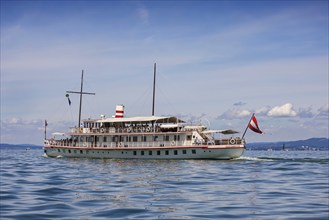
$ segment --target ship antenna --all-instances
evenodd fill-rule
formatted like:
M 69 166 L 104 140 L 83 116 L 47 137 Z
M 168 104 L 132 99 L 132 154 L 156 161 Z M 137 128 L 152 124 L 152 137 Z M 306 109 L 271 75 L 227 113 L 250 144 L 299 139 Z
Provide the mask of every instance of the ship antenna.
M 73 93 L 80 94 L 80 98 L 79 111 L 79 117 L 78 126 L 80 129 L 81 123 L 81 117 L 82 101 L 82 95 L 84 94 L 91 95 L 95 95 L 95 93 L 83 92 L 83 78 L 84 70 L 82 70 L 81 81 L 81 85 L 80 92 L 72 91 L 65 91 L 68 93 Z
M 154 63 L 154 72 L 153 87 L 153 96 L 152 111 L 152 116 L 154 116 L 155 106 L 155 90 L 156 76 L 156 63 Z

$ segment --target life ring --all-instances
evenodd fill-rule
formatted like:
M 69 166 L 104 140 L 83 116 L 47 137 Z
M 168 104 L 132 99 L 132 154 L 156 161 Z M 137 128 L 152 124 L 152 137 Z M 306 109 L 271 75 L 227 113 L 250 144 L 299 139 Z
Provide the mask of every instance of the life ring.
M 236 144 L 236 140 L 233 138 L 232 137 L 229 141 L 229 143 L 233 145 Z
M 102 133 L 104 133 L 105 129 L 104 131 L 104 128 L 101 128 L 100 131 Z
M 122 147 L 123 143 L 121 142 L 120 141 L 118 146 L 121 147 Z
M 150 127 L 147 127 L 146 130 L 148 132 L 150 132 L 151 128 L 150 130 Z
M 132 127 L 128 127 L 127 130 L 128 133 L 130 133 L 132 129 L 130 128 Z
M 175 140 L 174 142 L 173 140 L 171 143 L 171 146 L 175 146 L 176 144 Z

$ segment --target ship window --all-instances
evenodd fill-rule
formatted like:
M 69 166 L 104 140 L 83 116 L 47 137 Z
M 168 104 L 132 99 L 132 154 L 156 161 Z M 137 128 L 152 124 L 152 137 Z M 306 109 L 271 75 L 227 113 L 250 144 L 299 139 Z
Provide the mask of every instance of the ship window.
M 117 142 L 117 138 L 118 140 L 117 136 L 113 136 L 112 138 L 112 142 Z
M 147 141 L 147 137 L 145 136 L 142 137 L 144 142 L 146 142 Z
M 68 152 L 71 153 L 71 150 L 69 148 Z
M 160 151 L 157 151 L 157 155 L 160 155 L 161 154 Z
M 137 136 L 133 136 L 133 142 L 137 142 L 138 141 L 138 137 Z
M 133 151 L 133 155 L 137 155 L 137 151 Z
M 60 152 L 60 149 L 58 149 L 58 152 Z
M 95 136 L 95 141 L 98 142 L 99 141 L 99 137 L 97 136 Z
M 176 150 L 174 150 L 174 155 L 177 155 L 178 153 L 178 151 Z
M 83 154 L 83 152 L 84 151 L 80 150 L 80 153 Z
M 163 138 L 164 141 L 169 141 L 169 135 L 165 135 Z
M 129 136 L 127 136 L 126 139 L 127 142 L 131 142 L 131 137 Z
M 180 135 L 174 135 L 174 141 L 180 141 Z
M 158 141 L 158 136 L 154 136 L 154 141 Z
M 144 151 L 141 151 L 141 155 L 144 155 Z
M 107 137 L 105 135 L 103 138 L 103 142 L 107 142 Z
M 165 153 L 165 155 L 169 155 L 169 150 L 166 150 Z
M 191 135 L 187 135 L 187 140 L 190 141 L 191 139 Z
M 196 154 L 196 150 L 194 148 L 192 151 L 192 154 Z
M 186 150 L 182 150 L 182 153 L 185 154 L 188 152 Z
M 149 151 L 149 155 L 152 155 L 152 151 Z

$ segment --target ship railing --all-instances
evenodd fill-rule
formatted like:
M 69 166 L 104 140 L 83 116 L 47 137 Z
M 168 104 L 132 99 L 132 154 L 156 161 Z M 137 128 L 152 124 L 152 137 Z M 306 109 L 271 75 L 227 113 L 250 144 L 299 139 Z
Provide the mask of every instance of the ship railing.
M 150 126 L 129 126 L 131 127 L 114 128 L 116 127 L 97 128 L 71 128 L 71 133 L 76 134 L 81 134 L 81 133 L 85 134 L 89 134 L 110 133 L 143 133 L 156 132 L 160 132 L 161 130 L 159 126 L 152 127 Z
M 216 145 L 229 145 L 240 144 L 238 145 L 244 144 L 244 139 L 242 139 L 239 137 L 232 137 L 230 138 L 216 139 L 215 142 Z
M 148 142 L 82 142 L 71 145 L 71 146 L 82 147 L 91 148 L 95 147 L 100 148 L 112 148 L 131 147 L 153 147 L 176 146 L 182 146 L 184 145 L 184 141 L 150 141 Z

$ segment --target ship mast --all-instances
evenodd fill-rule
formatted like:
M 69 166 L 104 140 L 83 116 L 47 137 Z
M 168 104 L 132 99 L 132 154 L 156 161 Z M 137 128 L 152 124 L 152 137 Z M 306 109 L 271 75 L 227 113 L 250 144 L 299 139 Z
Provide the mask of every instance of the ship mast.
M 79 111 L 79 117 L 78 126 L 80 129 L 81 123 L 81 117 L 82 101 L 82 95 L 86 95 L 84 94 L 91 95 L 95 95 L 95 93 L 83 92 L 83 78 L 84 70 L 82 70 L 81 81 L 81 83 L 80 92 L 74 91 L 66 91 L 67 93 L 71 93 L 80 94 L 80 98 Z
M 154 73 L 153 88 L 153 96 L 152 111 L 152 116 L 154 116 L 155 106 L 155 90 L 156 76 L 156 63 L 154 63 Z

